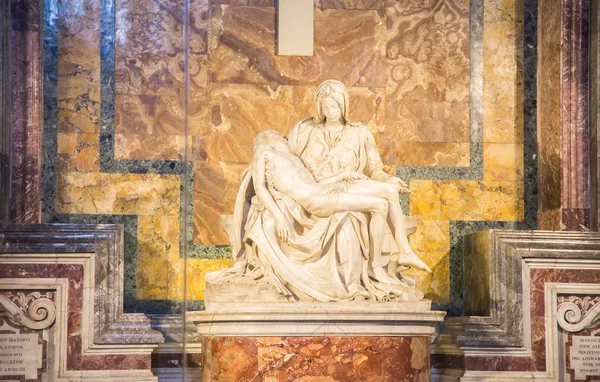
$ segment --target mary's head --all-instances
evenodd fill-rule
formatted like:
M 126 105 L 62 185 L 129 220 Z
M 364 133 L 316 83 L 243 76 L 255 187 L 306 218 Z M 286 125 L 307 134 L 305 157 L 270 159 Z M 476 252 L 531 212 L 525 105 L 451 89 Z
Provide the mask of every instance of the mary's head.
M 339 120 L 343 124 L 347 123 L 348 105 L 349 96 L 345 86 L 341 82 L 334 80 L 326 80 L 318 86 L 315 96 L 316 115 L 315 123 L 321 123 L 328 120 L 331 121 L 335 121 Z

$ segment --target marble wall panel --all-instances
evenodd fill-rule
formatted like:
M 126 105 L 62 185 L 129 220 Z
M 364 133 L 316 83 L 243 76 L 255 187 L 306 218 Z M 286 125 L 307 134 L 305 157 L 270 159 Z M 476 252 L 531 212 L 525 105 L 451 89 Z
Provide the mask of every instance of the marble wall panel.
M 445 166 L 450 167 L 455 166 L 466 167 L 470 165 L 470 147 L 469 143 L 421 142 L 415 142 L 395 141 L 395 164 L 401 166 Z
M 100 160 L 100 140 L 98 134 L 88 133 L 60 133 L 59 131 L 57 140 L 58 144 L 57 149 L 57 170 L 61 172 L 99 172 Z
M 462 154 L 469 151 L 464 147 L 469 141 L 469 87 L 470 83 L 469 56 L 469 2 L 447 0 L 423 3 L 405 2 L 389 2 L 386 10 L 387 24 L 386 58 L 387 62 L 386 107 L 385 134 L 388 140 L 395 141 L 410 152 L 421 152 L 425 145 L 411 142 L 440 142 L 457 144 L 452 151 L 460 146 Z M 405 161 L 399 152 L 396 156 L 396 164 L 418 166 L 468 166 L 470 160 L 464 155 L 448 155 L 450 145 L 440 151 L 445 161 L 439 163 L 435 158 L 440 150 L 428 145 L 428 153 L 412 157 L 410 162 Z
M 271 7 L 230 7 L 222 5 L 213 7 L 212 30 L 215 48 L 211 53 L 212 65 L 212 81 L 216 83 L 235 83 L 316 85 L 329 78 L 335 78 L 351 86 L 384 86 L 385 62 L 383 49 L 385 38 L 385 15 L 382 11 L 368 10 L 348 12 L 334 9 L 315 9 L 315 28 L 314 55 L 309 57 L 283 56 L 275 55 L 276 44 L 275 37 L 275 9 Z
M 417 279 L 420 290 L 426 291 L 425 297 L 439 303 L 449 303 L 449 256 L 450 252 L 449 229 L 449 221 L 439 221 L 419 219 L 417 231 L 408 238 L 414 251 L 432 270 L 431 274 L 419 271 L 409 270 L 406 274 Z
M 11 222 L 16 223 L 39 223 L 41 219 L 41 183 L 40 185 L 42 142 L 42 76 L 41 53 L 39 25 L 40 10 L 38 1 L 13 1 L 11 6 L 13 14 L 12 49 L 12 78 L 11 139 L 12 143 L 11 164 Z
M 519 221 L 523 219 L 523 184 L 514 182 L 503 182 L 453 181 L 436 181 L 420 180 L 410 182 L 412 194 L 410 209 L 410 214 L 429 220 L 452 220 Z
M 484 98 L 485 106 L 483 111 L 484 125 L 484 141 L 498 143 L 523 143 L 523 111 L 522 107 L 523 87 L 523 69 L 522 65 L 523 43 L 523 2 L 519 0 L 491 0 L 484 2 L 484 44 L 483 48 L 484 82 Z
M 507 143 L 484 143 L 484 181 L 506 181 L 519 182 L 523 181 L 523 155 L 524 149 L 523 144 Z
M 193 243 L 198 244 L 215 244 L 222 245 L 229 244 L 228 234 L 224 228 L 228 222 L 228 216 L 233 215 L 235 200 L 241 181 L 241 172 L 249 166 L 243 163 L 208 162 L 195 167 L 194 186 L 194 228 Z
M 233 84 L 225 85 L 211 85 L 209 97 L 211 101 L 210 132 L 196 142 L 192 150 L 205 156 L 201 158 L 210 161 L 218 161 L 242 163 L 249 163 L 252 157 L 252 140 L 258 132 L 268 129 L 272 129 L 284 134 L 297 122 L 314 115 L 314 86 L 292 86 L 282 85 L 277 87 Z M 382 124 L 384 95 L 381 88 L 349 88 L 351 106 L 349 118 L 364 123 L 376 132 Z
M 386 5 L 386 0 L 315 0 L 315 7 L 319 8 L 344 9 L 376 9 L 381 10 L 385 9 Z
M 209 161 L 239 163 L 249 163 L 252 157 L 252 140 L 258 132 L 268 129 L 272 129 L 284 134 L 298 121 L 304 119 L 313 114 L 313 105 L 314 87 L 304 86 L 279 86 L 274 89 L 269 86 L 239 85 L 235 84 L 227 85 L 212 85 L 210 89 L 211 109 L 211 131 L 202 142 L 202 148 L 195 148 L 196 151 L 205 153 L 205 159 Z
M 179 214 L 180 205 L 179 200 L 180 182 L 178 176 L 143 174 L 116 174 L 94 173 L 67 173 L 59 174 L 57 192 L 56 208 L 58 213 L 69 214 L 123 214 L 146 215 L 168 215 Z
M 59 17 L 61 21 L 59 24 L 58 71 L 58 131 L 66 133 L 99 133 L 100 103 L 100 52 L 99 41 L 100 35 L 99 2 L 88 0 L 78 5 L 68 1 L 62 2 L 59 11 Z

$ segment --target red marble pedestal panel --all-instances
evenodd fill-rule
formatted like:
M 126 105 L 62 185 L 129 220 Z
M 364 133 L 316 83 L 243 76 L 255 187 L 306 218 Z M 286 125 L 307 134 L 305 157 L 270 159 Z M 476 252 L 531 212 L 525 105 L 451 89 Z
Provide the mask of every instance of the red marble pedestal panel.
M 430 381 L 429 337 L 285 337 L 216 337 L 206 336 L 204 340 L 205 357 L 204 362 L 203 381 L 266 381 L 270 382 L 291 381 L 310 382 L 361 381 L 380 382 Z

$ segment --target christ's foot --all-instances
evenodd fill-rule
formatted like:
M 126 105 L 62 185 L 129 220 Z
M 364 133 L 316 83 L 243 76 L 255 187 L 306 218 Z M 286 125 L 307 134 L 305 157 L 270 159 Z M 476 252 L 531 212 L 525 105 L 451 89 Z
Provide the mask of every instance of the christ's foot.
M 431 273 L 432 271 L 414 252 L 410 251 L 409 253 L 400 254 L 398 261 L 398 264 Z

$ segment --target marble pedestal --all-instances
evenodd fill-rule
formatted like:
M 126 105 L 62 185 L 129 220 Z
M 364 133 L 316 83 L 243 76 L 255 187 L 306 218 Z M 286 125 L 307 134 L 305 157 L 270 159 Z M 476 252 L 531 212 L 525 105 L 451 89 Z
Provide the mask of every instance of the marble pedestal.
M 430 311 L 430 301 L 374 303 L 363 302 L 341 303 L 277 303 L 255 304 L 236 303 L 207 305 L 207 311 L 188 313 L 188 320 L 194 322 L 203 340 L 203 381 L 237 381 L 250 380 L 274 382 L 279 381 L 327 382 L 342 381 L 430 381 L 430 344 L 436 325 L 445 317 L 445 312 Z

